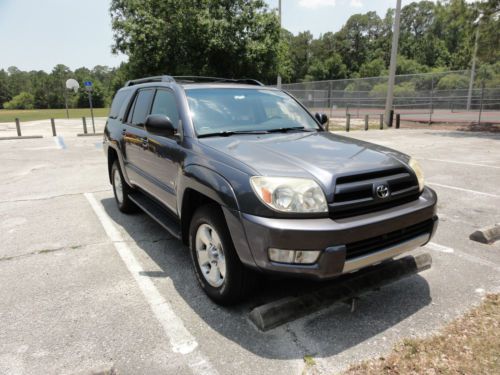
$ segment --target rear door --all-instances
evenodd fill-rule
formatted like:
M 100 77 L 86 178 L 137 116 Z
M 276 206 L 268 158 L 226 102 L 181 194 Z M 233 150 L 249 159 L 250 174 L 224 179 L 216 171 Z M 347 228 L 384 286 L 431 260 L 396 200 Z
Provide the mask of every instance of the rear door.
M 165 137 L 153 135 L 148 133 L 147 136 L 148 142 L 148 146 L 145 157 L 145 171 L 150 181 L 153 185 L 149 188 L 152 194 L 172 211 L 177 214 L 176 188 L 179 172 L 180 164 L 184 156 L 184 152 L 178 143 L 178 139 L 177 135 L 170 137 Z M 166 87 L 157 89 L 152 103 L 151 114 L 159 114 L 166 115 L 177 130 L 180 125 L 179 114 L 174 92 Z
M 146 175 L 147 163 L 145 156 L 148 143 L 147 136 L 144 126 L 145 120 L 149 113 L 151 107 L 151 103 L 155 92 L 156 91 L 152 88 L 138 90 L 128 113 L 126 121 L 123 128 L 123 135 L 125 162 L 125 167 L 129 178 L 132 184 L 145 188 L 147 185 L 147 179 Z

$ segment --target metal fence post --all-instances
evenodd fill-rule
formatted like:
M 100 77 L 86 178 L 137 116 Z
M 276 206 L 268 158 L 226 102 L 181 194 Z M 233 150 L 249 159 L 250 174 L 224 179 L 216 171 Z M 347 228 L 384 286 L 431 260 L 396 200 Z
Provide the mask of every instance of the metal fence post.
M 23 135 L 21 133 L 20 121 L 19 118 L 16 118 L 15 121 L 16 125 L 17 135 L 19 136 Z
M 380 130 L 383 130 L 383 116 L 385 115 L 381 114 L 380 115 Z
M 58 135 L 56 133 L 55 121 L 54 118 L 49 119 L 51 120 L 51 124 L 52 132 L 53 136 L 54 136 Z
M 84 117 L 82 117 L 83 127 L 84 134 L 87 134 L 87 129 L 86 118 Z
M 431 79 L 431 84 L 430 101 L 430 105 L 429 122 L 429 126 L 430 126 L 432 122 L 433 106 L 433 99 L 434 81 L 434 76 L 432 76 Z
M 399 129 L 400 127 L 400 114 L 398 114 L 400 113 L 396 114 L 396 129 Z
M 367 114 L 365 115 L 364 130 L 367 131 L 368 131 L 369 125 L 369 115 Z
M 333 82 L 331 81 L 329 81 L 328 99 L 328 104 L 329 108 L 331 107 L 332 103 L 332 86 Z
M 481 125 L 481 118 L 483 109 L 484 91 L 485 86 L 484 81 L 482 81 L 481 86 L 481 87 L 480 106 L 478 118 L 478 125 Z
M 349 114 L 347 114 L 346 119 L 346 131 L 349 132 L 350 130 L 350 123 L 351 115 Z

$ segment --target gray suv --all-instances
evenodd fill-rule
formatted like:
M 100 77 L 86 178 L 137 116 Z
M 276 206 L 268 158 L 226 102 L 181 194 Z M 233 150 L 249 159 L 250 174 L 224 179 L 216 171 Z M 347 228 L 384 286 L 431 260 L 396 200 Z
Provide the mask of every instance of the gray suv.
M 328 120 L 325 114 L 313 115 L 291 95 L 279 89 L 264 86 L 257 81 L 201 77 L 181 77 L 161 76 L 130 81 L 116 93 L 105 128 L 104 149 L 108 162 L 109 176 L 119 210 L 127 213 L 142 209 L 173 235 L 189 246 L 193 267 L 201 288 L 217 303 L 228 304 L 241 300 L 264 272 L 319 279 L 329 279 L 379 263 L 426 244 L 435 232 L 437 225 L 435 192 L 424 185 L 423 174 L 417 162 L 409 156 L 387 148 L 327 132 L 323 126 Z

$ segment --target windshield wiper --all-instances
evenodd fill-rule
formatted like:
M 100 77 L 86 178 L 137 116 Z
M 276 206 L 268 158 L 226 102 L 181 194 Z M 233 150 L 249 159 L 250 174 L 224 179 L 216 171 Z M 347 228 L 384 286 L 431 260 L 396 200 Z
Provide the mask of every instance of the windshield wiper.
M 241 134 L 265 134 L 269 132 L 265 130 L 237 130 L 235 131 L 224 131 L 209 133 L 202 134 L 198 135 L 198 138 L 211 137 L 219 136 L 222 137 Z
M 298 130 L 308 132 L 312 132 L 315 130 L 311 129 L 305 129 L 305 128 L 301 126 L 296 126 L 298 127 L 284 127 L 273 129 L 268 129 L 267 131 L 268 133 L 281 132 L 285 133 L 286 132 L 293 130 Z

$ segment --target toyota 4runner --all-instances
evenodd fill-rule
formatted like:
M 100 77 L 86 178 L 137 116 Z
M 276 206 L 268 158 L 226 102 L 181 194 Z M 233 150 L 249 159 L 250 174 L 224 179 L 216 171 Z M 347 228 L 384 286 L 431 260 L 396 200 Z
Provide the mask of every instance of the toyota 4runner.
M 140 208 L 189 247 L 195 273 L 202 289 L 217 303 L 228 304 L 243 299 L 262 272 L 322 279 L 328 279 L 379 263 L 426 244 L 435 232 L 437 224 L 435 191 L 425 186 L 422 171 L 415 159 L 395 150 L 330 133 L 323 127 L 329 119 L 323 114 L 312 115 L 300 102 L 284 91 L 262 85 L 258 81 L 200 77 L 181 77 L 161 76 L 130 81 L 116 93 L 105 128 L 104 149 L 108 161 L 109 177 L 119 209 L 126 214 Z

